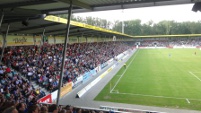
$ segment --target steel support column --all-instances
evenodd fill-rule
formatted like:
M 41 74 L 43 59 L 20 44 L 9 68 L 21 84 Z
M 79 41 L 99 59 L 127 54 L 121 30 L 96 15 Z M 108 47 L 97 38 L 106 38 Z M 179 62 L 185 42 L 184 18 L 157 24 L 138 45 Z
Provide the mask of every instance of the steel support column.
M 0 28 L 1 30 L 1 26 L 3 21 L 4 16 L 4 12 L 2 11 L 0 23 Z
M 6 44 L 7 41 L 6 40 L 8 33 L 10 25 L 11 24 L 8 24 L 6 34 L 1 36 L 3 36 L 3 45 L 0 59 L 0 62 L 2 62 L 2 58 L 3 58 L 4 51 Z
M 54 41 L 54 46 L 56 43 L 56 39 L 55 35 L 53 35 Z M 54 47 L 55 49 L 55 46 Z
M 81 37 L 77 36 L 78 40 L 77 38 L 77 43 L 80 43 L 80 38 Z
M 44 42 L 45 31 L 46 29 L 44 27 L 42 37 L 42 45 L 43 45 L 45 41 Z
M 43 31 L 40 43 L 38 53 L 39 51 L 39 55 L 41 53 L 41 49 L 44 43 L 44 37 L 45 33 L 45 29 L 44 27 Z M 39 62 L 39 59 L 38 60 Z
M 68 16 L 66 30 L 65 39 L 63 51 L 62 55 L 63 53 L 62 58 L 62 63 L 60 75 L 59 86 L 57 97 L 57 103 L 56 101 L 57 106 L 59 106 L 60 96 L 61 89 L 63 80 L 63 74 L 65 62 L 66 54 L 67 46 L 69 39 L 68 40 L 69 36 L 68 38 L 69 34 L 70 24 L 72 9 L 72 0 L 70 0 L 70 4 L 68 12 Z
M 33 37 L 34 47 L 36 44 L 36 39 L 34 34 Z M 36 52 L 36 51 L 35 50 L 35 52 Z

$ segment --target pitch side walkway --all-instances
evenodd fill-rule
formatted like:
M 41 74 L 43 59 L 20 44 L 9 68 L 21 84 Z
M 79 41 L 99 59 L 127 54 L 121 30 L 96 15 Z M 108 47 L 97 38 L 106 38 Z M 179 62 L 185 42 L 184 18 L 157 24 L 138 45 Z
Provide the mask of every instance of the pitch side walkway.
M 88 81 L 89 82 L 84 83 L 81 85 L 77 87 L 71 92 L 65 96 L 60 100 L 60 104 L 63 105 L 70 105 L 80 107 L 84 107 L 97 108 L 99 109 L 101 105 L 104 106 L 119 107 L 124 108 L 139 109 L 144 110 L 155 111 L 171 113 L 201 113 L 201 111 L 188 110 L 176 109 L 165 108 L 157 107 L 146 106 L 138 105 L 125 104 L 119 103 L 105 102 L 99 101 L 95 101 L 93 100 L 104 87 L 112 78 L 118 71 L 123 65 L 135 52 L 134 50 L 124 61 L 120 62 L 118 66 L 116 67 L 100 81 L 87 92 L 80 98 L 76 98 L 76 94 L 89 83 L 94 80 L 97 76 L 95 76 Z M 105 71 L 109 68 L 112 64 L 111 65 L 106 67 L 105 69 L 98 73 L 98 75 L 102 74 Z

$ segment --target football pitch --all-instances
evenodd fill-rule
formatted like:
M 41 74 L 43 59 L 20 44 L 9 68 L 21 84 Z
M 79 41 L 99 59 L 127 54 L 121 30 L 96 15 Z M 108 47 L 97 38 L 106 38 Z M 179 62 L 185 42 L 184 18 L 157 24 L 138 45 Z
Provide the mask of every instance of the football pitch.
M 197 49 L 138 49 L 135 53 L 127 62 L 127 67 L 122 67 L 111 80 L 104 88 L 95 99 L 99 101 L 105 101 L 121 103 L 134 104 L 151 106 L 155 106 L 171 108 L 186 109 L 201 110 L 201 50 Z

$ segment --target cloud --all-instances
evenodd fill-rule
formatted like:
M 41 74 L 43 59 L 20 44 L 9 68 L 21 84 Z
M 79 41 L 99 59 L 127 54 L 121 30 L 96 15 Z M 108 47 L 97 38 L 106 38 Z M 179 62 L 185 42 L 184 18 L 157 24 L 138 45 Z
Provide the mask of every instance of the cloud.
M 86 17 L 89 16 L 96 17 L 104 19 L 111 21 L 118 20 L 127 20 L 138 19 L 142 20 L 142 23 L 145 23 L 151 20 L 153 20 L 154 23 L 156 23 L 163 20 L 173 20 L 178 22 L 189 21 L 196 21 L 201 20 L 201 13 L 199 12 L 196 13 L 192 11 L 193 4 L 187 4 L 183 5 L 179 5 L 163 6 L 148 7 L 140 8 L 129 9 L 121 10 L 103 11 L 99 12 L 81 13 L 73 14 L 76 16 Z

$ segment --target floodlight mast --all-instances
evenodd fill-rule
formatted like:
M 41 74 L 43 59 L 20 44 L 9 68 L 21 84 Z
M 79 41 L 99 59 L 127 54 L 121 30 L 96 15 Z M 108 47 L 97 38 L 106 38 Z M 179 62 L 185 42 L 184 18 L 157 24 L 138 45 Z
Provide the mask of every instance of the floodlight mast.
M 122 9 L 122 34 L 124 34 L 124 9 Z
M 59 83 L 59 87 L 57 97 L 57 102 L 56 103 L 58 107 L 59 105 L 60 98 L 61 86 L 62 88 L 63 74 L 64 68 L 66 56 L 66 52 L 67 46 L 69 40 L 69 36 L 68 38 L 69 34 L 70 23 L 72 11 L 72 0 L 68 0 L 70 1 L 70 4 L 68 12 L 68 16 L 66 28 L 65 40 L 62 55 L 63 53 L 62 58 L 62 63 L 60 75 Z
M 45 29 L 46 31 L 45 27 L 44 27 L 42 35 L 42 46 L 45 42 L 45 37 L 44 39 L 45 35 Z

